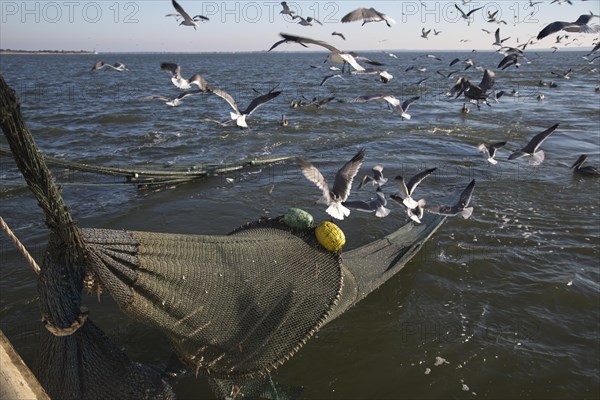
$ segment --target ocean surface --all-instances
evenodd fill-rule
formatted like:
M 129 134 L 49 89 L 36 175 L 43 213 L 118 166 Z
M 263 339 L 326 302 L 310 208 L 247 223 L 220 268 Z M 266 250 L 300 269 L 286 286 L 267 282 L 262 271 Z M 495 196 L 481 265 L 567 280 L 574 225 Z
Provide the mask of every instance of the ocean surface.
M 569 168 L 581 153 L 589 155 L 588 163 L 600 167 L 600 80 L 598 59 L 590 65 L 582 52 L 530 53 L 519 68 L 496 69 L 503 56 L 494 52 L 434 53 L 440 60 L 417 53 L 396 52 L 397 59 L 379 51 L 365 55 L 382 63 L 395 78 L 385 85 L 375 75 L 338 77 L 318 86 L 328 71 L 324 53 L 214 54 L 1 55 L 0 72 L 21 97 L 23 115 L 41 150 L 49 156 L 93 165 L 144 168 L 175 168 L 206 163 L 231 163 L 254 158 L 299 155 L 314 163 L 331 183 L 335 172 L 363 146 L 367 150 L 350 198 L 367 200 L 375 194 L 372 188 L 357 191 L 358 181 L 379 163 L 390 180 L 383 188 L 388 197 L 397 191 L 392 178 L 399 174 L 407 178 L 424 169 L 438 167 L 435 173 L 420 184 L 416 193 L 430 204 L 453 204 L 471 179 L 476 179 L 471 219 L 449 218 L 400 274 L 319 332 L 302 350 L 273 374 L 274 381 L 303 387 L 303 399 L 422 398 L 600 398 L 600 179 L 577 177 Z M 292 206 L 310 211 L 317 221 L 329 219 L 322 205 L 314 205 L 321 192 L 302 176 L 294 160 L 180 185 L 141 190 L 118 179 L 53 169 L 78 226 L 195 234 L 225 234 L 259 217 L 281 215 Z M 35 275 L 7 238 L 0 234 L 0 327 L 29 365 L 35 362 L 42 327 Z M 1 156 L 0 214 L 37 260 L 41 260 L 48 237 L 43 215 L 10 157 Z M 126 318 L 107 294 L 99 302 L 93 295 L 84 298 L 95 322 L 135 360 L 162 367 L 171 355 L 167 341 L 160 334 Z M 213 95 L 190 96 L 177 108 L 143 96 L 175 96 L 180 93 L 160 66 L 161 62 L 178 62 L 185 78 L 199 72 L 210 84 L 229 92 L 243 109 L 257 95 L 275 88 L 283 93 L 247 118 L 250 130 L 217 124 L 229 118 L 230 108 L 224 100 Z M 496 91 L 518 91 L 519 97 L 504 96 L 466 114 L 460 113 L 464 100 L 445 96 L 459 75 L 479 84 L 484 71 L 460 63 L 448 66 L 456 57 L 496 71 Z M 346 232 L 348 250 L 392 232 L 409 221 L 401 206 L 389 203 L 391 214 L 384 219 L 356 211 L 338 225 Z M 508 161 L 508 155 L 557 122 L 560 126 L 542 145 L 546 158 L 540 166 L 530 166 L 525 159 Z M 214 398 L 204 376 L 189 374 L 178 377 L 173 384 L 179 398 Z M 380 102 L 347 103 L 357 96 L 391 94 L 402 100 L 419 95 L 409 109 L 412 119 L 404 121 Z M 498 165 L 489 165 L 476 148 L 479 144 L 505 140 L 509 143 L 497 152 Z M 336 97 L 323 107 L 289 108 L 291 100 Z M 99 61 L 126 63 L 130 72 L 89 71 Z M 539 80 L 556 82 L 557 87 L 539 87 Z M 568 80 L 551 73 L 573 71 Z M 289 121 L 287 128 L 279 125 L 283 114 Z

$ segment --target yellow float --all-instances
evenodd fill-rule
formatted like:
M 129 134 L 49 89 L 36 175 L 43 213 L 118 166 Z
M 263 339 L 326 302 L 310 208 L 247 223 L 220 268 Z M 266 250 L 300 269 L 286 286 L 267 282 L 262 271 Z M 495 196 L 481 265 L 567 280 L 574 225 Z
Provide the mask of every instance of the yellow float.
M 346 241 L 345 236 L 343 232 L 338 226 L 331 222 L 325 221 L 318 225 L 315 231 L 316 237 L 320 244 L 329 251 L 336 252 L 342 248 Z

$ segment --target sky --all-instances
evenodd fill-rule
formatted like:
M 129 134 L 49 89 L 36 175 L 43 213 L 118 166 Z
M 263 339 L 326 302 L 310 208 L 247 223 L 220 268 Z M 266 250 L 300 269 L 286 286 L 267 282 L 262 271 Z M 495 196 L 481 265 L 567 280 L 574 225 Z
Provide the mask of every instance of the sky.
M 279 13 L 282 9 L 279 1 L 212 1 L 180 0 L 179 4 L 191 15 L 203 15 L 211 19 L 197 27 L 179 26 L 175 18 L 164 15 L 175 12 L 170 0 L 143 0 L 127 1 L 105 0 L 68 0 L 46 1 L 0 0 L 0 48 L 28 50 L 95 50 L 99 52 L 217 52 L 264 51 L 281 38 L 277 35 L 281 32 L 322 40 L 344 50 L 450 50 L 493 49 L 494 32 L 499 26 L 502 38 L 511 37 L 504 43 L 513 46 L 524 43 L 552 21 L 575 21 L 580 15 L 589 13 L 600 14 L 600 0 L 572 0 L 572 5 L 563 0 L 552 4 L 549 0 L 530 6 L 530 0 L 484 0 L 331 1 L 288 1 L 289 7 L 303 17 L 312 16 L 324 25 L 301 26 L 289 17 Z M 573 34 L 561 44 L 555 44 L 556 34 L 530 46 L 531 50 L 549 49 L 556 45 L 562 49 L 577 48 L 588 50 L 599 34 Z M 397 23 L 388 28 L 384 22 L 362 24 L 358 22 L 340 23 L 342 16 L 359 7 L 371 7 L 390 16 Z M 481 7 L 468 22 L 460 17 L 455 4 L 465 12 Z M 506 24 L 487 22 L 486 15 L 497 10 L 496 20 L 504 20 Z M 303 47 L 287 43 L 276 50 L 301 51 Z M 422 28 L 431 31 L 426 39 L 421 37 Z M 347 40 L 330 34 L 335 31 L 341 32 Z M 594 17 L 593 24 L 600 24 L 600 19 Z M 488 35 L 483 29 L 493 32 Z M 434 36 L 434 29 L 440 33 Z

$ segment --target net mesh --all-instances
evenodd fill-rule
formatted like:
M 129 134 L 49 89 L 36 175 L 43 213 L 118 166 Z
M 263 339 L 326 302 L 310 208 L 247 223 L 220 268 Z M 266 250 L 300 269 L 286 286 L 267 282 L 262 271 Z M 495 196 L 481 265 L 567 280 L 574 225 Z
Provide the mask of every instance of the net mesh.
M 341 263 L 339 255 L 326 251 L 317 243 L 312 230 L 304 233 L 295 232 L 285 226 L 280 219 L 265 220 L 246 226 L 227 236 L 186 235 L 90 229 L 81 231 L 90 251 L 90 266 L 126 313 L 139 320 L 157 327 L 169 336 L 178 355 L 195 369 L 220 378 L 250 377 L 270 371 L 292 356 L 324 323 L 338 300 L 342 286 Z

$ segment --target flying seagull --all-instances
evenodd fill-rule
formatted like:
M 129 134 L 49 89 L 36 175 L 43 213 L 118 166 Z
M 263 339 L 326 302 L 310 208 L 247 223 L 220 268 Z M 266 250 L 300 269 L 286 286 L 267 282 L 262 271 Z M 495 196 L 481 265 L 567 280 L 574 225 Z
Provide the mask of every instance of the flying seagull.
M 596 16 L 591 13 L 581 15 L 576 21 L 572 22 L 556 21 L 551 23 L 542 29 L 537 36 L 538 41 L 539 40 L 549 35 L 551 35 L 562 30 L 569 32 L 590 33 L 596 33 L 600 32 L 600 25 L 588 25 L 589 21 Z
M 125 64 L 118 62 L 117 62 L 113 65 L 104 63 L 103 61 L 99 61 L 92 67 L 92 71 L 96 71 L 104 68 L 107 67 L 115 71 L 121 72 L 128 71 L 129 71 Z
M 367 70 L 357 62 L 356 57 L 352 54 L 348 52 L 343 52 L 335 47 L 323 41 L 283 33 L 279 33 L 283 39 L 273 44 L 267 53 L 280 45 L 284 43 L 296 43 L 308 48 L 307 44 L 313 44 L 324 48 L 330 51 L 330 53 L 327 58 L 327 61 L 349 64 L 355 70 L 353 74 L 378 74 L 383 82 L 387 82 L 394 77 L 385 71 L 381 70 Z M 321 83 L 321 85 L 328 79 L 339 75 L 333 75 L 325 78 Z M 371 61 L 370 63 L 375 63 Z
M 384 193 L 378 186 L 376 192 L 376 198 L 369 201 L 359 201 L 361 200 L 343 202 L 342 205 L 345 207 L 354 209 L 358 211 L 367 212 L 375 212 L 376 216 L 381 218 L 385 217 L 391 213 L 389 209 L 385 207 L 387 204 Z
M 425 209 L 430 213 L 437 214 L 447 216 L 453 216 L 460 215 L 467 219 L 471 216 L 473 211 L 473 207 L 467 207 L 471 199 L 473 190 L 475 185 L 475 180 L 473 179 L 467 186 L 460 195 L 458 202 L 452 206 L 443 205 L 437 206 L 429 206 Z
M 428 36 L 431 31 L 431 29 L 430 29 L 427 31 L 426 32 L 424 26 L 422 29 L 421 37 L 425 39 L 428 39 Z
M 481 144 L 477 147 L 483 154 L 484 158 L 491 164 L 497 164 L 497 162 L 494 158 L 497 150 L 498 149 L 506 145 L 506 144 L 505 140 L 504 142 L 499 142 L 490 144 L 490 145 Z
M 384 21 L 389 28 L 390 26 L 396 22 L 393 19 L 386 15 L 378 11 L 373 8 L 358 8 L 343 16 L 340 22 L 344 23 L 358 21 L 363 21 L 362 25 L 363 25 L 369 22 L 377 22 Z
M 456 9 L 460 12 L 462 18 L 470 22 L 469 20 L 472 14 L 479 10 L 483 8 L 484 7 L 481 7 L 475 8 L 467 13 L 466 13 L 456 4 L 454 4 Z
M 419 99 L 421 97 L 419 96 L 414 96 L 404 101 L 400 106 L 396 106 L 393 110 L 399 113 L 402 119 L 410 120 L 411 119 L 411 115 L 407 113 L 408 109 L 412 103 Z
M 542 163 L 544 159 L 545 155 L 543 150 L 537 150 L 544 141 L 559 125 L 558 123 L 533 137 L 527 145 L 521 149 L 514 152 L 507 158 L 510 160 L 517 159 L 525 156 L 530 157 L 529 163 L 533 165 L 538 165 Z
M 378 188 L 387 182 L 387 178 L 384 178 L 382 173 L 383 169 L 382 165 L 377 165 L 372 168 L 373 176 L 365 175 L 362 180 L 359 186 L 359 190 L 364 187 L 364 185 L 371 183 L 373 185 L 378 187 Z
M 500 37 L 500 28 L 498 28 L 495 32 L 495 42 L 491 45 L 494 46 L 502 46 L 502 43 L 510 38 L 511 37 L 509 37 L 502 39 Z
M 551 74 L 558 76 L 564 79 L 570 79 L 570 74 L 572 73 L 572 69 L 570 69 L 564 73 L 557 72 L 551 71 Z
M 311 26 L 313 25 L 313 21 L 319 24 L 319 25 L 323 25 L 321 22 L 314 18 L 310 17 L 304 18 L 298 15 L 296 15 L 292 17 L 295 21 L 295 19 L 299 19 L 299 20 L 298 24 L 304 26 Z
M 194 90 L 192 91 L 184 92 L 174 98 L 170 98 L 165 96 L 155 95 L 142 97 L 142 99 L 155 99 L 164 100 L 165 104 L 170 106 L 175 107 L 180 105 L 183 99 L 189 96 L 201 93 L 205 93 L 205 90 Z
M 600 171 L 596 168 L 592 166 L 583 166 L 587 158 L 587 155 L 581 155 L 577 160 L 570 168 L 576 174 L 587 176 L 600 176 Z
M 197 15 L 192 18 L 175 0 L 172 0 L 172 5 L 183 19 L 180 25 L 190 26 L 194 27 L 195 31 L 198 24 L 198 22 L 204 22 L 210 19 L 201 15 Z
M 183 78 L 180 73 L 180 66 L 174 63 L 161 63 L 161 70 L 164 70 L 170 72 L 172 76 L 171 79 L 172 83 L 177 87 L 181 89 L 190 89 L 192 84 L 194 84 L 204 91 L 208 90 L 207 82 L 198 74 L 193 75 L 191 78 L 187 79 Z
M 317 168 L 307 161 L 300 159 L 301 170 L 305 178 L 314 183 L 322 192 L 322 196 L 317 202 L 328 206 L 326 212 L 334 218 L 342 220 L 350 214 L 350 210 L 342 204 L 349 196 L 353 180 L 360 168 L 364 159 L 365 153 L 365 149 L 361 148 L 357 154 L 340 169 L 336 174 L 333 186 L 331 190 L 324 178 Z
M 419 204 L 411 197 L 414 191 L 421 181 L 434 172 L 438 168 L 433 168 L 421 172 L 414 176 L 409 180 L 408 184 L 406 184 L 402 176 L 396 176 L 395 180 L 398 187 L 400 189 L 398 193 L 394 196 L 401 199 L 403 204 L 407 207 L 411 209 L 415 209 Z
M 415 207 L 407 207 L 403 202 L 402 198 L 396 194 L 395 194 L 389 197 L 397 202 L 404 205 L 406 209 L 408 215 L 410 219 L 417 223 L 421 223 L 421 220 L 423 216 L 426 203 L 425 199 L 421 199 L 415 202 Z
M 239 109 L 237 104 L 231 95 L 221 89 L 210 87 L 209 91 L 227 101 L 227 102 L 235 111 L 230 113 L 231 119 L 236 121 L 237 126 L 245 128 L 248 127 L 246 121 L 246 117 L 253 113 L 257 108 L 278 96 L 283 92 L 279 91 L 272 91 L 254 98 L 246 109 L 242 111 Z
M 400 105 L 400 100 L 395 97 L 396 96 L 390 95 L 373 95 L 371 96 L 366 95 L 360 96 L 354 98 L 347 101 L 349 103 L 362 103 L 374 101 L 383 101 L 387 103 L 389 107 L 396 107 Z
M 346 40 L 345 36 L 341 33 L 337 32 L 332 32 L 332 35 L 336 35 L 340 37 L 344 40 Z
M 280 12 L 280 14 L 287 15 L 291 16 L 292 18 L 294 16 L 295 12 L 291 10 L 285 1 L 284 1 L 280 3 L 283 8 Z

